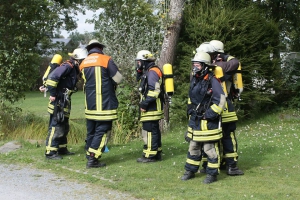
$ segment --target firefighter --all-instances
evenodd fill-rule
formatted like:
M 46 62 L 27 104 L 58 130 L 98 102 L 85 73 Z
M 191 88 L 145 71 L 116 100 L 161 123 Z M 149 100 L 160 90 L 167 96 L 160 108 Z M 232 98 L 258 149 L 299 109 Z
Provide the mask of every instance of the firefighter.
M 150 51 L 146 50 L 142 50 L 137 53 L 136 60 L 137 72 L 137 80 L 140 83 L 139 88 L 140 95 L 141 97 L 139 106 L 140 110 L 140 120 L 142 123 L 142 136 L 144 143 L 142 157 L 138 158 L 137 161 L 143 163 L 154 162 L 162 160 L 162 150 L 161 133 L 159 127 L 159 120 L 163 118 L 163 92 L 161 87 L 162 77 L 162 73 L 159 67 L 155 63 L 155 59 L 153 55 Z
M 199 168 L 201 160 L 202 148 L 207 156 L 208 164 L 206 170 L 207 175 L 203 183 L 208 184 L 215 182 L 219 173 L 220 158 L 219 151 L 219 143 L 222 136 L 222 132 L 220 124 L 220 115 L 226 102 L 225 95 L 219 81 L 209 69 L 211 62 L 210 55 L 203 52 L 198 52 L 192 60 L 193 70 L 193 76 L 190 83 L 189 93 L 189 97 L 187 113 L 190 117 L 189 120 L 187 136 L 190 140 L 185 167 L 185 172 L 181 179 L 185 181 L 195 177 L 195 174 Z
M 106 164 L 99 161 L 107 143 L 112 127 L 112 121 L 117 119 L 118 100 L 115 91 L 118 85 L 122 81 L 122 76 L 117 66 L 114 62 L 111 57 L 103 53 L 104 45 L 97 40 L 92 39 L 86 47 L 88 54 L 87 58 L 81 63 L 80 68 L 84 81 L 85 103 L 85 113 L 87 132 L 85 149 L 86 151 L 86 158 L 88 159 L 86 167 L 89 168 L 97 168 L 106 166 Z
M 45 155 L 47 159 L 62 159 L 61 155 L 71 155 L 75 154 L 67 149 L 67 135 L 69 131 L 69 119 L 71 108 L 71 94 L 77 91 L 76 84 L 78 80 L 76 75 L 79 75 L 79 66 L 82 61 L 87 55 L 87 50 L 79 48 L 73 51 L 73 53 L 69 53 L 70 59 L 64 62 L 50 73 L 45 83 L 48 90 L 50 94 L 48 107 L 48 111 L 50 115 L 50 118 L 48 131 L 48 135 L 46 139 L 46 150 Z M 41 91 L 45 90 L 47 88 L 42 88 Z
M 233 82 L 232 78 L 238 69 L 240 64 L 238 59 L 232 56 L 228 55 L 224 53 L 224 45 L 221 41 L 217 40 L 211 40 L 213 41 L 202 43 L 197 50 L 197 52 L 201 51 L 209 53 L 211 57 L 213 64 L 222 68 L 223 74 L 220 78 L 225 88 L 226 102 L 224 110 L 222 113 L 222 128 L 223 136 L 221 141 L 222 147 L 222 159 L 220 167 L 222 169 L 227 169 L 227 174 L 232 176 L 239 175 L 244 175 L 243 171 L 239 169 L 237 165 L 238 155 L 237 151 L 238 149 L 238 144 L 235 133 L 236 127 L 236 123 L 238 119 L 235 110 L 233 103 L 235 95 L 235 91 L 232 86 Z M 200 170 L 200 172 L 205 173 L 206 164 L 204 161 L 203 165 L 204 169 Z

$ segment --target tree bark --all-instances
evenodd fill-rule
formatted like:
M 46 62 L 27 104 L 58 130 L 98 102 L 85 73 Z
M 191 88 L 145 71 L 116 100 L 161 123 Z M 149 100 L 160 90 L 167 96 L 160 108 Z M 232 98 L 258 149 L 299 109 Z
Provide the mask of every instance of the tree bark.
M 172 65 L 174 60 L 176 47 L 178 40 L 181 28 L 182 22 L 183 11 L 185 0 L 170 0 L 170 9 L 168 14 L 168 18 L 167 25 L 164 35 L 164 38 L 161 51 L 160 53 L 160 57 L 158 62 L 158 66 L 162 69 L 163 65 L 168 63 Z M 160 120 L 160 130 L 162 131 L 166 130 L 169 126 L 169 106 L 170 108 L 168 95 L 165 95 L 164 114 L 164 120 Z

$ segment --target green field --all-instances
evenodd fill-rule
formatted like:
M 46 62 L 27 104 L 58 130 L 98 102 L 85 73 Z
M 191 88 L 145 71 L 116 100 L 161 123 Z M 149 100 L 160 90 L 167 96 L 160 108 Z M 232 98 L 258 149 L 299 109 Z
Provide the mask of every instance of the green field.
M 0 155 L 1 162 L 8 163 L 16 163 L 22 165 L 29 165 L 54 172 L 67 178 L 101 185 L 129 193 L 140 199 L 175 199 L 182 200 L 204 199 L 229 200 L 252 199 L 265 200 L 300 199 L 300 166 L 299 161 L 300 143 L 300 111 L 295 111 L 284 111 L 272 114 L 259 116 L 254 120 L 239 124 L 236 132 L 239 143 L 239 167 L 246 172 L 244 176 L 231 177 L 226 175 L 225 171 L 221 171 L 217 182 L 206 186 L 202 182 L 206 176 L 198 173 L 194 179 L 187 181 L 181 181 L 180 178 L 184 172 L 184 165 L 188 146 L 183 137 L 186 127 L 186 122 L 172 122 L 172 129 L 163 135 L 163 161 L 155 163 L 143 164 L 136 162 L 136 158 L 140 157 L 143 144 L 141 140 L 136 140 L 124 145 L 117 145 L 109 144 L 109 152 L 103 154 L 101 160 L 108 165 L 103 169 L 85 169 L 86 161 L 83 148 L 84 140 L 69 145 L 72 151 L 76 152 L 75 156 L 66 157 L 60 161 L 49 161 L 44 158 L 44 145 L 37 145 L 26 142 L 26 138 L 22 138 L 23 148 L 15 152 Z M 44 112 L 47 103 L 41 94 L 31 93 L 21 105 L 26 110 L 37 113 Z M 81 113 L 80 109 L 83 103 L 83 97 L 80 93 L 73 96 L 74 105 L 79 105 L 74 112 Z

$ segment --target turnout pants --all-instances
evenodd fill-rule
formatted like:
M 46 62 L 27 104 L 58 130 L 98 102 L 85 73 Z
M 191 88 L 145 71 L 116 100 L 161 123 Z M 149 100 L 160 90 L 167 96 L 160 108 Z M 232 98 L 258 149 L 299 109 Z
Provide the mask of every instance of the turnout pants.
M 92 153 L 95 155 L 95 158 L 100 158 L 105 149 L 108 139 L 109 138 L 112 126 L 112 121 L 99 121 L 91 120 L 87 119 L 86 123 L 87 127 L 87 131 L 86 144 L 85 149 L 88 156 Z
M 55 119 L 54 121 L 53 114 L 50 114 L 49 126 L 48 130 L 48 134 L 46 140 L 46 155 L 52 155 L 57 153 L 57 150 L 58 152 L 60 148 L 66 148 L 67 146 L 67 137 L 69 130 L 69 118 L 65 117 L 63 122 L 57 123 Z
M 159 121 L 157 120 L 155 121 L 147 121 L 143 122 L 143 124 L 142 137 L 145 144 L 144 143 L 143 150 L 143 156 L 147 158 L 152 158 L 156 157 L 157 154 L 162 152 L 161 131 L 160 133 L 159 125 Z

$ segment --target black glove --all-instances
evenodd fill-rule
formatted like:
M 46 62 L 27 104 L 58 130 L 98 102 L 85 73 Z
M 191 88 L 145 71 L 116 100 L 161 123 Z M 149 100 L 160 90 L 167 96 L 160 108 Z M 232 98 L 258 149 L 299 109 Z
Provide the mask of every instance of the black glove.
M 184 135 L 184 137 L 185 141 L 189 143 L 192 139 L 187 136 L 188 135 L 188 131 L 186 131 Z
M 140 104 L 140 108 L 145 109 L 143 110 L 147 110 L 147 106 L 148 106 L 143 100 Z

